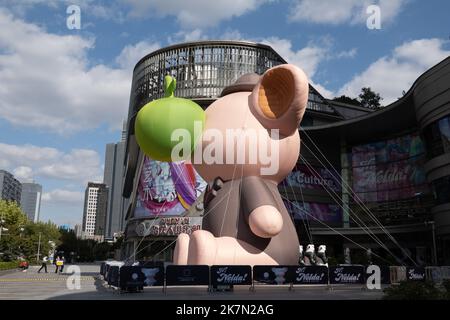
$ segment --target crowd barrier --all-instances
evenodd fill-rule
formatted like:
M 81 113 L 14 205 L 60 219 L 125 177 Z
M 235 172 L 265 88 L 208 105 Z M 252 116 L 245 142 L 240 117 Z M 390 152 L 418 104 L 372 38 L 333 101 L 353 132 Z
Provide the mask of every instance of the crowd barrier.
M 163 287 L 164 292 L 170 286 L 207 286 L 209 290 L 223 286 L 245 285 L 254 290 L 257 285 L 289 285 L 291 290 L 294 286 L 311 285 L 322 285 L 331 288 L 335 285 L 359 285 L 363 287 L 374 278 L 376 271 L 380 277 L 380 283 L 385 285 L 396 284 L 402 281 L 423 281 L 427 280 L 439 283 L 444 279 L 450 279 L 450 267 L 423 267 L 387 266 L 341 265 L 331 267 L 323 266 L 294 266 L 290 265 L 278 266 L 215 265 L 211 266 L 203 265 L 169 265 L 165 267 L 161 264 L 147 263 L 134 266 L 127 266 L 119 262 L 105 262 L 100 265 L 100 272 L 107 284 L 125 291 L 139 291 L 146 287 Z
M 443 280 L 450 280 L 450 266 L 444 266 L 440 267 L 441 269 L 441 275 Z

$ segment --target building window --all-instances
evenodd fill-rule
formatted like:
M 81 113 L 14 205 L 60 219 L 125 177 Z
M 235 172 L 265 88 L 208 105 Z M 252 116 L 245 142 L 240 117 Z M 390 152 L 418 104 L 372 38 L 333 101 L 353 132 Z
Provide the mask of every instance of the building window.
M 441 204 L 450 203 L 450 176 L 445 176 L 447 177 L 440 178 L 432 182 L 433 190 L 434 195 L 436 200 L 436 204 Z
M 423 133 L 424 135 L 427 150 L 427 154 L 428 158 L 432 158 L 436 157 L 445 153 L 450 153 L 450 116 L 447 116 L 433 123 L 426 127 Z

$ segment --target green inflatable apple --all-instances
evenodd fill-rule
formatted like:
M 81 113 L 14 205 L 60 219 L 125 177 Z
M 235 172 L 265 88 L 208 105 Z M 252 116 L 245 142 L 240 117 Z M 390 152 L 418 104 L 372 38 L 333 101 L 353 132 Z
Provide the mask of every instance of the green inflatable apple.
M 201 123 L 201 128 L 204 128 L 205 114 L 202 108 L 196 103 L 188 99 L 174 97 L 174 93 L 176 85 L 176 80 L 170 76 L 166 76 L 164 85 L 165 97 L 150 102 L 143 107 L 138 113 L 135 124 L 135 131 L 137 142 L 141 149 L 146 155 L 155 160 L 170 162 L 173 148 L 180 143 L 179 138 L 172 139 L 172 133 L 177 129 L 183 129 L 190 135 L 186 142 L 190 144 L 190 152 L 192 152 L 201 132 L 194 130 L 194 122 Z M 186 159 L 190 154 L 182 154 Z

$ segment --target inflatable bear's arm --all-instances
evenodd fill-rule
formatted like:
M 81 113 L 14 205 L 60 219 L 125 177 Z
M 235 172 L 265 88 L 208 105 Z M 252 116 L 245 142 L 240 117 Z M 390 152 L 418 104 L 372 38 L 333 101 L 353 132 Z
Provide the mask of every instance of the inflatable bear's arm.
M 270 238 L 276 235 L 282 230 L 283 222 L 281 214 L 277 207 L 277 203 L 274 198 L 271 192 L 262 178 L 255 176 L 243 178 L 240 185 L 240 189 L 242 209 L 245 219 L 249 225 L 251 230 L 254 234 L 263 238 Z

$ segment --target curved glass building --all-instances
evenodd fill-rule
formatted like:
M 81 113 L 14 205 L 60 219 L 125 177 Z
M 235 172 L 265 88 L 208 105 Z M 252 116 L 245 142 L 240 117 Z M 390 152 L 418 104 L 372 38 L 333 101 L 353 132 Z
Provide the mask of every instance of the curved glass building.
M 293 172 L 280 184 L 279 189 L 294 220 L 302 244 L 326 244 L 329 255 L 340 258 L 345 248 L 351 248 L 356 263 L 367 247 L 390 263 L 450 263 L 450 57 L 424 73 L 401 99 L 377 111 L 326 99 L 311 85 L 307 109 L 299 129 L 302 140 L 301 155 Z M 128 117 L 123 195 L 131 200 L 127 212 L 125 258 L 170 261 L 176 236 L 182 232 L 190 233 L 200 228 L 203 214 L 202 195 L 206 184 L 189 165 L 162 163 L 145 157 L 138 147 L 134 134 L 134 121 L 137 113 L 146 103 L 163 96 L 163 79 L 168 73 L 177 79 L 176 96 L 193 99 L 205 109 L 216 100 L 223 89 L 245 73 L 255 72 L 261 74 L 269 68 L 287 62 L 269 46 L 255 43 L 230 41 L 202 41 L 174 45 L 151 53 L 141 59 L 134 69 Z

